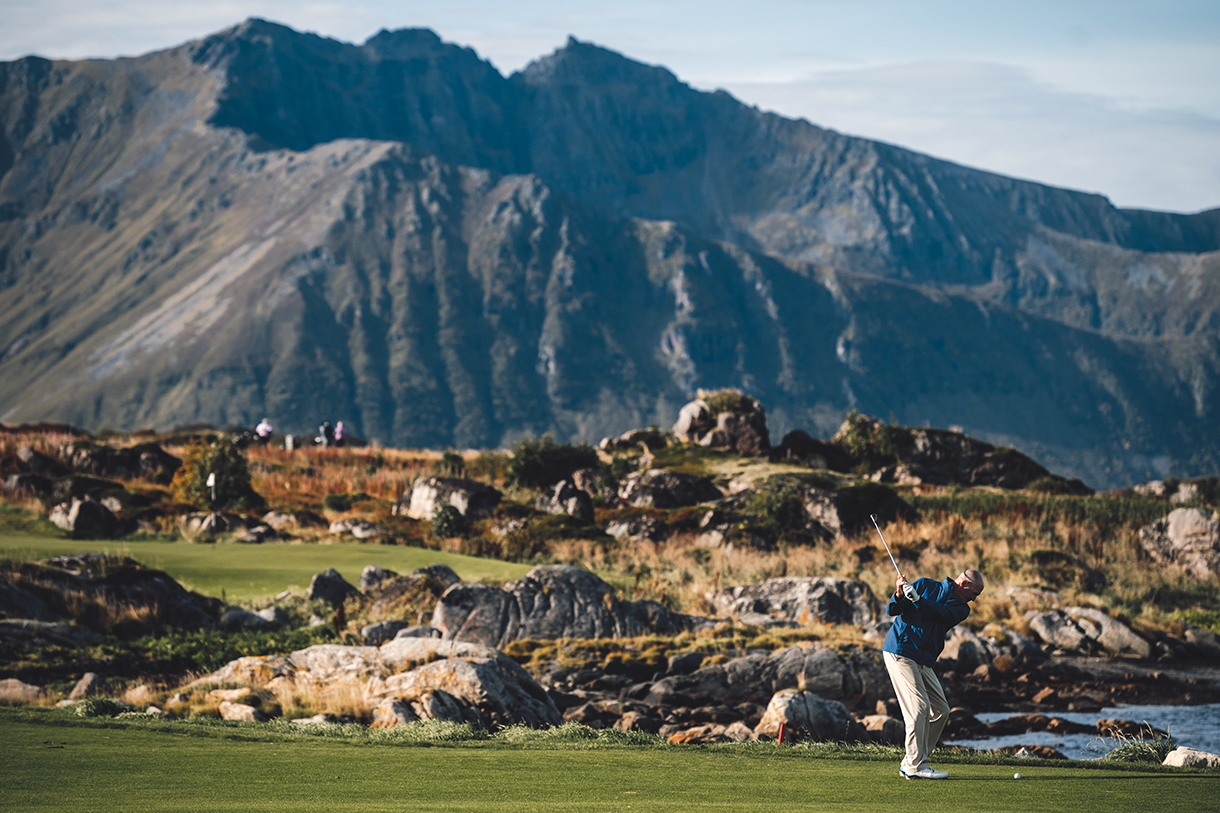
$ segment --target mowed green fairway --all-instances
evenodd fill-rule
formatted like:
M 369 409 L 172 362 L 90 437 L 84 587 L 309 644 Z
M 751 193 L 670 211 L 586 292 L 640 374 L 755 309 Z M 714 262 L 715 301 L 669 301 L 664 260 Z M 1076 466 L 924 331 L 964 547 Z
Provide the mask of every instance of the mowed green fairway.
M 1023 780 L 1013 780 L 1011 766 L 947 765 L 952 779 L 940 782 L 906 782 L 896 775 L 896 763 L 814 758 L 789 749 L 617 748 L 590 750 L 521 750 L 499 747 L 375 747 L 323 742 L 257 743 L 136 730 L 65 727 L 0 721 L 0 809 L 28 811 L 329 811 L 402 811 L 427 810 L 550 811 L 914 811 L 959 812 L 1058 811 L 1112 813 L 1117 810 L 1196 811 L 1212 809 L 1220 789 L 1220 775 L 1022 766 Z
M 404 546 L 347 543 L 341 544 L 198 544 L 179 542 L 108 540 L 76 540 L 18 533 L 4 533 L 0 535 L 0 557 L 30 561 L 65 554 L 96 551 L 131 557 L 147 566 L 164 571 L 187 588 L 203 594 L 236 601 L 268 597 L 290 588 L 299 593 L 308 587 L 313 574 L 334 567 L 352 584 L 356 584 L 365 565 L 374 565 L 403 574 L 431 564 L 442 563 L 452 568 L 465 581 L 503 581 L 521 577 L 531 566 Z

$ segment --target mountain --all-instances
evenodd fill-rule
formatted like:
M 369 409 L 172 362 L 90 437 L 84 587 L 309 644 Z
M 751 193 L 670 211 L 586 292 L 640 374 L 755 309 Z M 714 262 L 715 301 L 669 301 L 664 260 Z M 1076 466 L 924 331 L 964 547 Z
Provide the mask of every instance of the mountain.
M 308 433 L 324 419 L 343 420 L 357 434 L 398 446 L 492 447 L 543 432 L 589 440 L 654 423 L 667 426 L 696 388 L 741 387 L 765 403 L 774 437 L 796 427 L 827 436 L 851 407 L 910 425 L 959 425 L 972 435 L 1019 448 L 1056 471 L 1100 487 L 1220 470 L 1216 428 L 1220 327 L 1220 209 L 1189 215 L 1116 209 L 1103 197 L 998 176 L 759 111 L 722 92 L 697 92 L 666 71 L 576 40 L 506 79 L 473 52 L 419 29 L 380 33 L 358 47 L 253 19 L 211 37 L 133 59 L 53 62 L 35 57 L 0 64 L 0 420 L 60 420 L 91 428 L 254 423 L 266 414 L 282 431 Z

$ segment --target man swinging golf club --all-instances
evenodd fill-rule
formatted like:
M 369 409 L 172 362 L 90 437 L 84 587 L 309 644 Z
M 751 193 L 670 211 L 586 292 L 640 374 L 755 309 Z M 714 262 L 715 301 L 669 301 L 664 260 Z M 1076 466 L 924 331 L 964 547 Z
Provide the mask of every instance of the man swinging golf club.
M 895 618 L 883 644 L 883 659 L 892 682 L 905 723 L 906 751 L 899 773 L 906 779 L 945 779 L 948 773 L 931 769 L 927 758 L 937 744 L 947 721 L 949 706 L 942 687 L 932 668 L 943 649 L 946 633 L 969 616 L 969 605 L 984 589 L 984 578 L 977 569 L 966 569 L 955 579 L 946 578 L 941 582 L 922 577 L 909 584 L 899 570 L 878 525 L 877 530 L 897 573 L 896 591 L 887 604 L 887 614 Z

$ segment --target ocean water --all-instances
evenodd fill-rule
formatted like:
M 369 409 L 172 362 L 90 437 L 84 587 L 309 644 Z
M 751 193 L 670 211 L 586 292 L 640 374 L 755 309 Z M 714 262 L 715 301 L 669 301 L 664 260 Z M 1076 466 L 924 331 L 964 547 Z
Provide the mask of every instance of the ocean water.
M 1169 733 L 1179 745 L 1211 753 L 1220 753 L 1220 703 L 1190 706 L 1134 705 L 1107 707 L 1098 712 L 1046 712 L 1047 716 L 1059 717 L 1073 722 L 1095 726 L 1099 719 L 1121 719 L 1144 723 Z M 1121 740 L 1103 738 L 1092 734 L 1065 735 L 1048 732 L 1032 732 L 1006 736 L 942 741 L 946 745 L 960 745 L 983 750 L 1019 745 L 1046 745 L 1054 747 L 1070 759 L 1097 759 L 1122 744 Z M 978 720 L 988 723 L 1018 715 L 1007 712 L 977 713 Z

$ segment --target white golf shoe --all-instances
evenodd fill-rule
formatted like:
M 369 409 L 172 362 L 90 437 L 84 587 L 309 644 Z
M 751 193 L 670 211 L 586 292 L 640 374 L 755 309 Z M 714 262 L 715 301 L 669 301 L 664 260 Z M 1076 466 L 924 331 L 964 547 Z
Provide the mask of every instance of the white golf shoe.
M 934 770 L 929 768 L 914 772 L 908 772 L 900 766 L 900 775 L 904 778 L 910 780 L 920 779 L 935 780 L 945 779 L 949 776 L 947 772 Z

